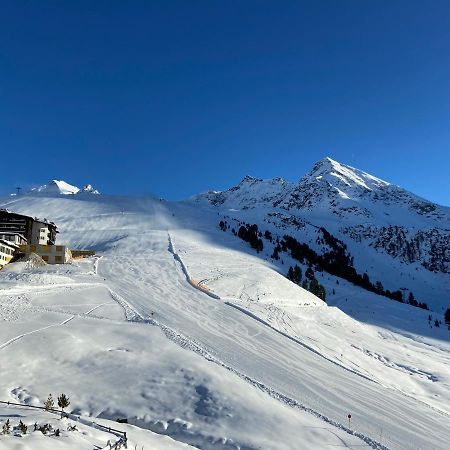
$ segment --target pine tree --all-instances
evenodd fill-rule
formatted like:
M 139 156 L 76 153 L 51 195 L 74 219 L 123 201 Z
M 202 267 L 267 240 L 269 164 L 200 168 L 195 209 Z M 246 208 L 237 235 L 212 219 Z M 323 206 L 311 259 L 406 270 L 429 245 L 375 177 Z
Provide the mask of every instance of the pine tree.
M 44 404 L 44 407 L 46 411 L 49 411 L 53 409 L 54 407 L 54 400 L 51 393 L 50 393 L 47 399 Z
M 11 430 L 11 427 L 9 417 L 3 425 L 2 429 L 2 433 L 5 435 L 10 434 Z
M 363 287 L 367 289 L 371 287 L 370 279 L 367 273 L 363 273 L 362 278 L 362 283 Z
M 375 289 L 377 293 L 382 294 L 384 292 L 384 288 L 381 282 L 379 281 L 378 280 L 375 284 Z
M 302 277 L 302 272 L 300 267 L 296 264 L 293 271 L 294 271 L 294 280 L 296 284 L 300 284 Z
M 290 281 L 293 281 L 294 277 L 294 272 L 292 266 L 290 266 L 288 270 L 287 277 Z
M 317 296 L 319 296 L 319 284 L 317 280 L 318 279 L 313 278 L 310 282 L 309 288 L 310 292 Z
M 277 247 L 274 247 L 274 249 L 271 257 L 276 260 L 280 259 L 279 258 L 279 251 Z
M 62 419 L 63 415 L 64 408 L 68 407 L 70 403 L 69 399 L 63 392 L 58 398 L 58 405 L 61 409 L 61 417 Z
M 258 253 L 262 251 L 263 251 L 263 243 L 262 239 L 258 239 L 257 244 L 257 251 Z
M 321 298 L 325 303 L 326 299 L 326 291 L 323 285 L 319 284 L 318 289 L 318 297 Z
M 305 277 L 310 280 L 313 280 L 314 278 L 314 272 L 311 267 L 312 266 L 309 266 L 306 271 L 305 273 Z
M 27 429 L 28 429 L 27 425 L 25 425 L 22 421 L 21 419 L 18 426 L 18 427 L 21 433 L 24 435 L 27 433 Z
M 450 308 L 448 308 L 445 313 L 444 318 L 445 318 L 445 322 L 449 327 L 450 325 Z

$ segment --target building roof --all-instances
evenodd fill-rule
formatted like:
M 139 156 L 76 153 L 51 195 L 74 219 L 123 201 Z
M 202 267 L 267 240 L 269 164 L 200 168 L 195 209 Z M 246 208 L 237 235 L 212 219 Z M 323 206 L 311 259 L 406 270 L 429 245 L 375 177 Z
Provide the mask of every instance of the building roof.
M 5 245 L 9 247 L 14 249 L 18 249 L 19 247 L 18 245 L 6 240 L 0 239 L 0 244 Z
M 45 219 L 40 219 L 36 217 L 32 217 L 27 215 L 11 212 L 10 210 L 6 209 L 0 209 L 0 215 L 3 213 L 7 215 L 15 216 L 23 218 L 30 219 L 35 222 L 41 223 L 48 226 L 52 226 L 56 229 L 58 228 L 57 227 L 55 223 L 48 220 L 49 219 L 43 218 Z
M 17 235 L 21 237 L 26 240 L 25 236 L 22 234 L 17 232 L 5 231 L 0 231 L 0 236 L 11 235 Z

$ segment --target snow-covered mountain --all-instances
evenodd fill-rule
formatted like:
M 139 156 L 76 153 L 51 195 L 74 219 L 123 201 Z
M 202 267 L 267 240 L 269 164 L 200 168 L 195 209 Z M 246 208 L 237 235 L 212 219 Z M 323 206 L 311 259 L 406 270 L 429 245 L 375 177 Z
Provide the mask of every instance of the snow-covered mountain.
M 88 194 L 100 194 L 98 190 L 94 189 L 91 184 L 87 184 L 81 189 L 62 180 L 52 180 L 46 184 L 36 187 L 32 188 L 29 192 L 29 194 L 52 195 L 65 195 Z
M 154 198 L 97 196 L 63 195 L 23 195 L 0 198 L 0 207 L 19 213 L 50 218 L 59 226 L 58 242 L 74 249 L 95 249 L 96 257 L 61 265 L 47 265 L 32 269 L 15 262 L 0 271 L 0 342 L 2 378 L 2 400 L 42 406 L 50 393 L 66 393 L 72 402 L 66 410 L 85 421 L 128 419 L 128 424 L 113 425 L 129 433 L 129 448 L 202 448 L 208 450 L 270 449 L 276 450 L 345 448 L 400 449 L 447 449 L 450 436 L 448 421 L 450 410 L 450 339 L 441 308 L 429 311 L 396 302 L 326 272 L 315 272 L 327 293 L 326 303 L 286 277 L 287 268 L 296 262 L 286 251 L 278 261 L 270 258 L 276 235 L 294 234 L 319 252 L 329 245 L 319 223 L 336 233 L 348 222 L 329 211 L 302 209 L 281 204 L 297 186 L 278 180 L 264 182 L 247 178 L 241 187 L 221 195 L 223 201 L 214 206 L 206 196 L 195 202 L 167 202 Z M 415 282 L 424 285 L 437 303 L 449 297 L 448 274 L 431 272 L 417 263 L 407 265 L 342 233 L 358 263 L 372 274 L 373 270 L 397 287 Z M 1 436 L 0 448 L 35 448 L 39 437 L 41 448 L 108 448 L 105 437 L 89 426 L 69 435 L 64 431 L 60 447 L 46 445 L 59 438 L 33 432 L 33 421 L 53 420 L 4 405 L 0 415 L 0 428 L 8 416 L 16 427 L 20 418 L 29 425 L 29 437 Z M 221 218 L 233 226 L 238 220 L 260 224 L 265 247 L 259 253 L 219 224 Z M 264 237 L 264 230 L 272 231 L 272 239 Z M 273 206 L 272 193 L 280 205 Z
M 287 234 L 293 235 L 300 241 L 308 243 L 318 251 L 325 251 L 318 243 L 318 228 L 323 227 L 334 236 L 345 243 L 354 259 L 354 265 L 361 272 L 368 272 L 371 278 L 378 280 L 391 289 L 407 289 L 419 294 L 422 298 L 439 297 L 444 292 L 436 287 L 443 275 L 447 278 L 450 271 L 450 208 L 441 206 L 417 196 L 404 189 L 355 168 L 342 164 L 327 157 L 314 165 L 311 171 L 294 184 L 279 178 L 267 180 L 257 179 L 247 176 L 236 186 L 222 192 L 211 191 L 193 198 L 194 202 L 210 205 L 229 217 L 256 223 L 267 228 L 273 227 L 280 235 Z
M 304 212 L 322 211 L 326 214 L 354 221 L 356 216 L 360 222 L 362 216 L 386 224 L 391 224 L 396 221 L 402 221 L 409 225 L 423 225 L 432 221 L 450 228 L 450 208 L 440 206 L 419 197 L 403 189 L 355 168 L 342 164 L 328 157 L 315 164 L 311 171 L 296 183 L 289 182 L 280 177 L 264 180 L 247 176 L 236 186 L 222 192 L 210 191 L 193 198 L 198 201 L 205 199 L 214 205 L 224 205 L 228 207 L 243 208 L 277 207 L 294 213 L 299 211 Z M 405 217 L 404 210 L 410 211 L 410 215 Z
M 401 222 L 408 226 L 422 226 L 433 223 L 450 225 L 450 208 L 445 208 L 423 199 L 403 189 L 357 169 L 337 162 L 328 157 L 317 163 L 307 175 L 300 179 L 284 201 L 280 202 L 279 206 L 289 210 L 299 210 L 318 211 L 323 210 L 349 222 L 362 221 L 364 216 L 368 222 L 372 220 L 386 225 Z

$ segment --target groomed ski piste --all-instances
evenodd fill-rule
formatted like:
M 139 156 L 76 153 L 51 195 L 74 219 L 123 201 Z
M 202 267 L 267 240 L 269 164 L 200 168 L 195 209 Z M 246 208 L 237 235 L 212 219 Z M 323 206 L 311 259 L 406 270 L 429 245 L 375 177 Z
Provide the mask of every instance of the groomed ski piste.
M 42 405 L 51 391 L 54 396 L 64 391 L 71 399 L 70 412 L 85 419 L 110 421 L 126 417 L 135 434 L 129 440 L 139 448 L 185 448 L 191 446 L 206 449 L 316 449 L 327 448 L 448 449 L 450 413 L 450 334 L 445 327 L 430 329 L 427 320 L 429 312 L 393 302 L 360 289 L 329 276 L 320 281 L 329 289 L 337 289 L 326 304 L 286 279 L 281 268 L 253 252 L 246 243 L 218 229 L 218 212 L 205 206 L 188 203 L 170 203 L 151 198 L 26 196 L 2 198 L 0 206 L 20 213 L 49 218 L 59 226 L 58 241 L 75 248 L 94 248 L 99 256 L 65 265 L 31 269 L 13 265 L 0 272 L 1 364 L 0 400 Z M 7 448 L 35 448 L 23 438 L 0 436 L 0 444 Z M 62 441 L 43 448 L 80 448 L 72 434 Z M 92 435 L 92 447 L 108 437 L 84 430 Z M 2 410 L 0 427 L 10 412 Z M 35 422 L 22 411 L 23 421 Z M 57 440 L 44 437 L 47 446 Z

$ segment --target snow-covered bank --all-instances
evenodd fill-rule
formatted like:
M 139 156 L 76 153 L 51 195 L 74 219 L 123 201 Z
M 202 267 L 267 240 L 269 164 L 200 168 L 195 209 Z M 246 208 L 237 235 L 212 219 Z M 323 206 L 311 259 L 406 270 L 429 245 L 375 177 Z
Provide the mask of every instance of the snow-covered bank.
M 70 415 L 71 417 L 62 419 L 57 415 L 41 410 L 24 407 L 0 405 L 0 426 L 2 430 L 8 420 L 10 425 L 9 434 L 1 433 L 0 438 L 0 450 L 7 450 L 88 450 L 97 449 L 126 448 L 121 444 L 123 436 L 118 433 L 107 431 L 113 429 L 125 432 L 127 437 L 126 443 L 128 449 L 140 445 L 140 449 L 145 448 L 159 450 L 171 450 L 193 448 L 188 445 L 177 442 L 166 436 L 161 435 L 126 424 L 121 424 L 103 419 L 96 419 L 94 423 L 93 419 Z M 22 423 L 22 429 L 18 426 Z

